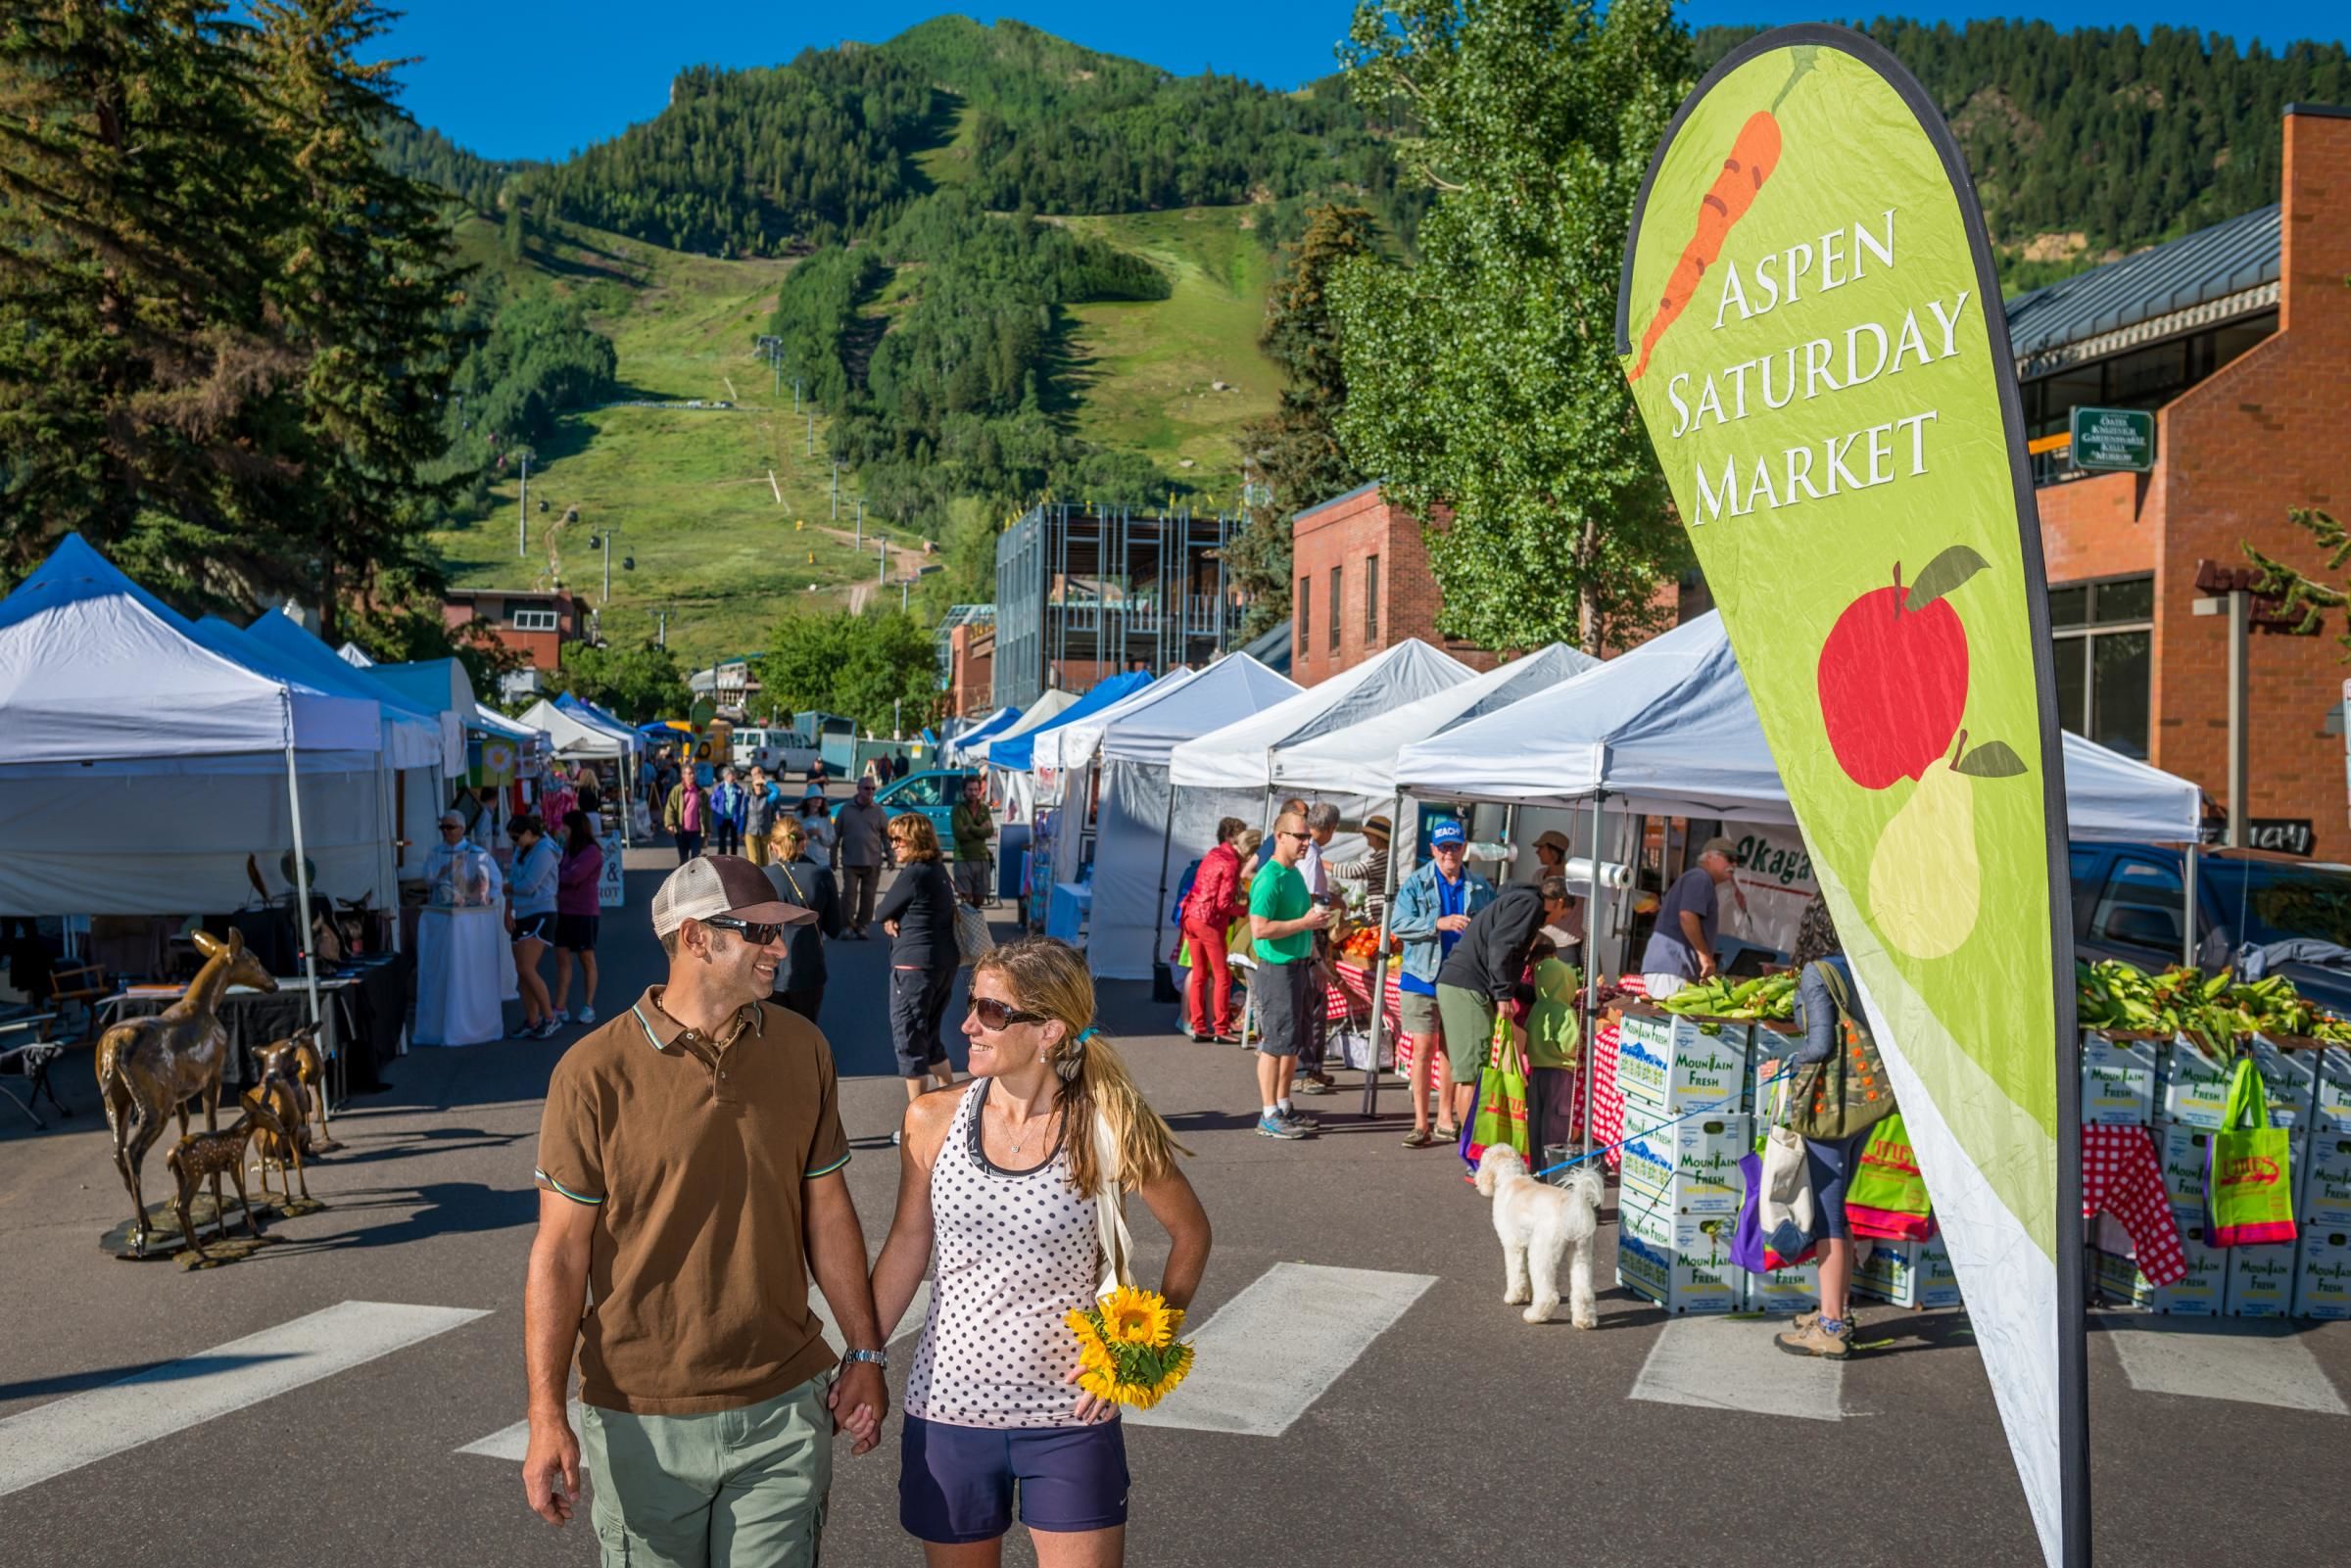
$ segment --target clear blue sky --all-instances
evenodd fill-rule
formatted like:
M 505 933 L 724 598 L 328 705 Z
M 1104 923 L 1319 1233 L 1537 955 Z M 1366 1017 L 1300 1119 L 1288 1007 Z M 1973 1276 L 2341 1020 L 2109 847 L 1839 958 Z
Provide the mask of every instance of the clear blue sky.
M 417 119 L 486 156 L 555 158 L 660 112 L 673 74 L 689 65 L 757 66 L 783 63 L 806 47 L 829 47 L 847 37 L 877 43 L 954 6 L 875 0 L 847 6 L 723 0 L 670 0 L 657 5 L 609 0 L 409 0 L 386 53 L 421 57 L 406 71 L 405 104 Z M 1285 89 L 1329 72 L 1353 9 L 1347 0 L 1193 0 L 1183 5 L 1105 5 L 1099 0 L 1036 0 L 1012 10 L 967 9 L 985 22 L 1011 16 L 1097 50 L 1142 59 L 1182 74 L 1213 68 Z M 2300 37 L 2343 38 L 2350 10 L 2319 0 L 2267 0 L 2257 7 L 2207 0 L 2067 0 L 2040 13 L 2061 25 L 2189 25 L 2279 45 Z M 1694 0 L 1683 8 L 1689 24 L 1796 22 L 1851 15 L 1774 0 Z M 1884 5 L 1867 13 L 1961 19 L 1999 8 Z

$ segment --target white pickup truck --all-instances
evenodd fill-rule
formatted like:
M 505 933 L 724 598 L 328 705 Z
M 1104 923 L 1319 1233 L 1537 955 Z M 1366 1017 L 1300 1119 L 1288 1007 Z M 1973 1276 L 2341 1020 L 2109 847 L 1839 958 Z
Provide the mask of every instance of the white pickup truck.
M 741 771 L 756 764 L 772 776 L 806 773 L 819 754 L 817 744 L 810 738 L 791 730 L 737 726 L 732 733 L 732 753 L 735 766 Z

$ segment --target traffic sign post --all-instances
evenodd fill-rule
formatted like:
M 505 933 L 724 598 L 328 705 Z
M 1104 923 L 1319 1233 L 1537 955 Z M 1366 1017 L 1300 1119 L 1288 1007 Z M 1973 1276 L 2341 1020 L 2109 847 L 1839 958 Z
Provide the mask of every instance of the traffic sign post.
M 2123 471 L 2142 473 L 2151 471 L 2155 455 L 2155 417 L 2152 411 L 2077 406 L 2071 410 L 2071 451 L 2074 467 L 2087 471 Z

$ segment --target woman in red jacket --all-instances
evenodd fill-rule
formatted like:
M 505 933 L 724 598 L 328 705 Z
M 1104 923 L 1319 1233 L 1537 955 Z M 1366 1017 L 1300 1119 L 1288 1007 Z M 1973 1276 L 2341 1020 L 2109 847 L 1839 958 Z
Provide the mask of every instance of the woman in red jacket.
M 1248 909 L 1241 893 L 1241 858 L 1232 843 L 1247 828 L 1242 820 L 1228 817 L 1219 823 L 1216 846 L 1203 858 L 1183 910 L 1182 929 L 1191 951 L 1190 981 L 1186 997 L 1189 1031 L 1193 1041 L 1235 1042 L 1231 1006 L 1232 981 L 1226 956 L 1225 931 Z M 1206 989 L 1214 984 L 1213 1032 L 1210 1027 L 1212 1013 Z

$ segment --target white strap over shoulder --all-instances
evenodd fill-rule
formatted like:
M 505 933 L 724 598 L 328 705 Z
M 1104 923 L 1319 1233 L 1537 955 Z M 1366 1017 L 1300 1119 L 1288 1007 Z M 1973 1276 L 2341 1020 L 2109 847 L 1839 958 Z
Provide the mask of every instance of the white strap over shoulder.
M 1106 1118 L 1098 1114 L 1093 1118 L 1092 1134 L 1099 1179 L 1095 1197 L 1097 1228 L 1102 1261 L 1102 1277 L 1097 1289 L 1097 1299 L 1107 1298 L 1128 1281 L 1128 1273 L 1131 1258 L 1131 1238 L 1124 1216 L 1124 1197 L 1119 1176 L 1119 1147 Z

